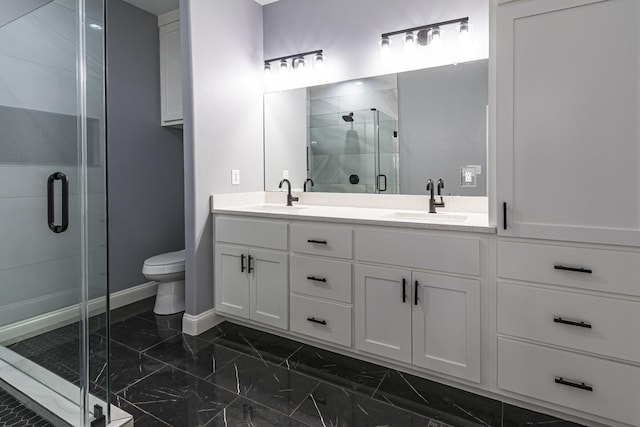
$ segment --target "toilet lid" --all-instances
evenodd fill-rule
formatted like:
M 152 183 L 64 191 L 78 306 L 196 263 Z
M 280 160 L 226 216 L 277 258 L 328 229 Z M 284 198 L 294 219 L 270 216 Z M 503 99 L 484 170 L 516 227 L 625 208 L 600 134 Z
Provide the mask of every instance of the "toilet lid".
M 149 258 L 143 263 L 147 271 L 152 270 L 161 270 L 165 273 L 170 273 L 184 271 L 185 257 L 185 250 L 181 250 L 157 255 Z

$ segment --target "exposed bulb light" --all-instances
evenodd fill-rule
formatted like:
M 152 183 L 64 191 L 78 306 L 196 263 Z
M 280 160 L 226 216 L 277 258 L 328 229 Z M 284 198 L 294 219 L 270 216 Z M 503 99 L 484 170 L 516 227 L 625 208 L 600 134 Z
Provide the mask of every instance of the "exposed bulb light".
M 288 64 L 286 59 L 283 59 L 279 61 L 279 67 L 278 65 L 279 71 L 279 73 L 285 75 L 288 73 Z
M 391 58 L 391 41 L 388 36 L 382 36 L 380 43 L 380 52 L 381 60 L 384 62 L 389 62 Z
M 441 30 L 439 27 L 435 27 L 430 30 L 429 44 L 434 48 L 437 48 L 441 46 L 442 42 L 441 35 Z
M 266 75 L 274 66 L 273 70 L 278 72 L 279 75 L 287 75 L 289 70 L 296 71 L 302 75 L 307 65 L 308 60 L 312 62 L 315 67 L 321 68 L 324 64 L 323 50 L 315 50 L 301 53 L 264 60 L 264 69 Z
M 296 70 L 300 70 L 300 71 L 304 70 L 305 66 L 305 61 L 304 57 L 300 56 L 301 57 L 294 58 L 292 62 L 292 68 Z
M 404 53 L 407 58 L 412 58 L 415 56 L 416 50 L 416 46 L 417 48 L 415 37 L 412 31 L 408 31 L 403 38 L 404 42 Z
M 402 43 L 405 56 L 410 57 L 414 56 L 417 47 L 430 46 L 429 51 L 434 53 L 439 50 L 444 40 L 442 36 L 444 32 L 443 27 L 451 26 L 455 25 L 459 34 L 458 38 L 460 42 L 464 42 L 472 26 L 469 22 L 469 17 L 462 17 L 460 18 L 437 22 L 381 34 L 380 49 L 380 57 L 382 61 L 387 61 L 391 55 L 391 38 L 395 36 L 401 36 Z
M 319 70 L 322 70 L 324 67 L 324 57 L 322 52 L 317 52 L 314 56 L 314 67 Z

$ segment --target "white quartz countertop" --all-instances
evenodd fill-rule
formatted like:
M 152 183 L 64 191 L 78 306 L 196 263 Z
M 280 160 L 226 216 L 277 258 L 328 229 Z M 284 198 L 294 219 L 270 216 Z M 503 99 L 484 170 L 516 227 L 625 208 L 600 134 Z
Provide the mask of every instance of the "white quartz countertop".
M 338 206 L 310 205 L 296 204 L 289 208 L 285 204 L 263 203 L 245 205 L 212 207 L 212 214 L 222 214 L 294 220 L 333 222 L 424 229 L 471 232 L 490 234 L 496 233 L 496 228 L 489 226 L 487 213 L 466 212 L 450 212 L 442 210 L 435 214 L 430 214 L 425 210 Z

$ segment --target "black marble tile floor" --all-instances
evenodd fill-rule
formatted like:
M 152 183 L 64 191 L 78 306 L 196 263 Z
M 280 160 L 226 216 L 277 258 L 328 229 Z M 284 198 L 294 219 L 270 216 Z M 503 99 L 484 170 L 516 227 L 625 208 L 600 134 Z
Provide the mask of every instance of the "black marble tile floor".
M 181 334 L 182 315 L 156 316 L 152 313 L 153 298 L 111 311 L 111 401 L 134 416 L 136 427 L 152 426 L 261 427 L 366 427 L 373 426 L 404 427 L 500 427 L 541 426 L 574 427 L 579 425 L 460 390 L 382 366 L 357 360 L 316 347 L 226 322 L 196 337 Z M 14 350 L 33 358 L 65 377 L 78 377 L 76 360 L 56 358 L 55 350 L 62 344 L 74 343 L 73 327 L 56 331 L 13 345 Z M 104 352 L 92 352 L 92 379 L 100 390 L 105 386 L 105 379 L 95 374 L 103 364 Z M 104 335 L 103 329 L 95 328 L 91 339 L 99 347 Z

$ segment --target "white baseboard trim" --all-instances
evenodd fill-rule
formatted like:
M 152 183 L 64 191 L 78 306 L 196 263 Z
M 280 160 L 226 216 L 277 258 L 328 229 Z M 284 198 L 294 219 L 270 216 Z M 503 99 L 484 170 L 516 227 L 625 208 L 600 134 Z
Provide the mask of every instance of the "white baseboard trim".
M 74 322 L 78 321 L 79 317 L 79 304 L 75 304 L 71 306 L 56 310 L 37 316 L 0 327 L 0 342 L 5 345 L 9 345 L 19 340 L 21 340 L 50 331 Z M 157 288 L 157 282 L 148 282 L 143 284 L 136 286 L 111 294 L 110 299 L 110 308 L 115 309 L 155 295 Z M 89 316 L 102 313 L 106 310 L 105 297 L 89 300 Z
M 210 309 L 198 315 L 190 315 L 185 313 L 183 317 L 182 329 L 185 334 L 192 336 L 196 336 L 208 330 L 221 323 L 225 320 L 223 317 L 217 315 L 214 309 Z
M 153 281 L 145 283 L 121 291 L 115 292 L 110 295 L 110 309 L 113 310 L 124 306 L 156 295 L 158 282 Z

